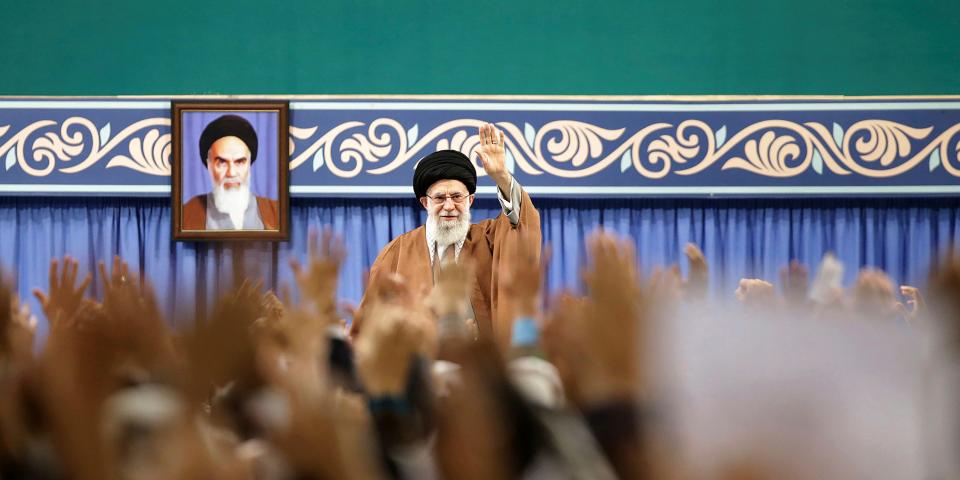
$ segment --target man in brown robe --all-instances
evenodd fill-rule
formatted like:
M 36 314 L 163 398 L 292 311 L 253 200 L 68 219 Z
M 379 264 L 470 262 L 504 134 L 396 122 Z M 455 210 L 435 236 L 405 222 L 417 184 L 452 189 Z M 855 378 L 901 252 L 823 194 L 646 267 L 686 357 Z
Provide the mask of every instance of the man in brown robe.
M 417 165 L 413 181 L 415 193 L 428 214 L 427 224 L 397 237 L 382 249 L 371 268 L 370 279 L 372 284 L 384 275 L 399 274 L 414 292 L 430 291 L 437 271 L 446 262 L 458 262 L 465 258 L 471 259 L 475 266 L 475 279 L 467 315 L 475 320 L 480 334 L 504 342 L 508 341 L 512 319 L 505 305 L 510 295 L 502 281 L 503 264 L 520 242 L 528 243 L 528 250 L 539 256 L 541 239 L 540 217 L 529 196 L 505 168 L 504 136 L 491 123 L 480 127 L 479 158 L 486 173 L 497 185 L 502 211 L 498 217 L 474 224 L 470 223 L 470 208 L 475 198 L 477 173 L 469 158 L 460 152 L 449 150 L 435 152 L 422 159 Z M 357 312 L 361 317 L 367 300 L 365 295 Z
M 182 206 L 181 229 L 189 230 L 276 230 L 278 225 L 278 201 L 263 197 L 255 196 L 250 189 L 251 165 L 257 158 L 258 142 L 256 133 L 252 125 L 245 118 L 235 115 L 223 115 L 207 125 L 201 135 L 199 145 L 200 157 L 210 174 L 213 190 L 209 193 L 195 196 Z

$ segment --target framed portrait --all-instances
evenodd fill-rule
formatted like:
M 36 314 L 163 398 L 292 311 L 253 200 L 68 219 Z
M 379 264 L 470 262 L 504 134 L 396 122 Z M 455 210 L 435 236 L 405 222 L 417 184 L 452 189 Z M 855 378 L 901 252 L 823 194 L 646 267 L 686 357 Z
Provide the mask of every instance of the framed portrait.
M 176 101 L 172 103 L 172 141 L 173 145 L 172 186 L 172 237 L 178 241 L 202 241 L 235 239 L 283 241 L 289 238 L 288 133 L 289 103 L 283 101 L 204 102 Z

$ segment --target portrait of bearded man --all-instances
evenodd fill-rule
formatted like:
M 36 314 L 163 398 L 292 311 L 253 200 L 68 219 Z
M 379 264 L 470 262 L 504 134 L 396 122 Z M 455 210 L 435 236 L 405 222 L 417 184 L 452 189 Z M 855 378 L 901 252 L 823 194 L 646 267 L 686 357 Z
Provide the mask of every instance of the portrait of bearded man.
M 212 189 L 209 193 L 194 196 L 182 206 L 182 230 L 276 230 L 278 223 L 278 201 L 269 198 L 255 195 L 250 187 L 253 173 L 252 165 L 257 159 L 259 142 L 256 131 L 249 121 L 239 115 L 227 114 L 219 117 L 211 122 L 204 128 L 199 141 L 199 155 L 210 177 Z

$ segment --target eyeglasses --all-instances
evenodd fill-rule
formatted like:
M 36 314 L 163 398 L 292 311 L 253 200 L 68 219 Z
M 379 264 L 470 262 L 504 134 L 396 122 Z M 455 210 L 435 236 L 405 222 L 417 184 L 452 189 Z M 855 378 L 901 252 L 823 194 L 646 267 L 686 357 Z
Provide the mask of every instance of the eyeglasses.
M 427 196 L 436 204 L 441 204 L 445 203 L 447 199 L 451 200 L 456 204 L 462 204 L 469 195 L 465 195 L 461 193 L 454 193 L 447 195 L 441 195 Z

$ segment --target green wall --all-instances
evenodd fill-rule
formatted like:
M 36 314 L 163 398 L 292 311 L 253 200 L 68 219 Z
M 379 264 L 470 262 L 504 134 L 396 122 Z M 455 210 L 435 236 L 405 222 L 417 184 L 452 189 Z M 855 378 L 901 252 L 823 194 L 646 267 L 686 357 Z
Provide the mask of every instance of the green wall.
M 960 17 L 958 1 L 709 1 L 626 1 L 558 2 L 538 0 L 459 3 L 429 0 L 330 2 L 239 1 L 105 2 L 56 1 L 38 2 L 5 0 L 0 11 L 0 95 L 291 94 L 700 94 L 960 94 Z

